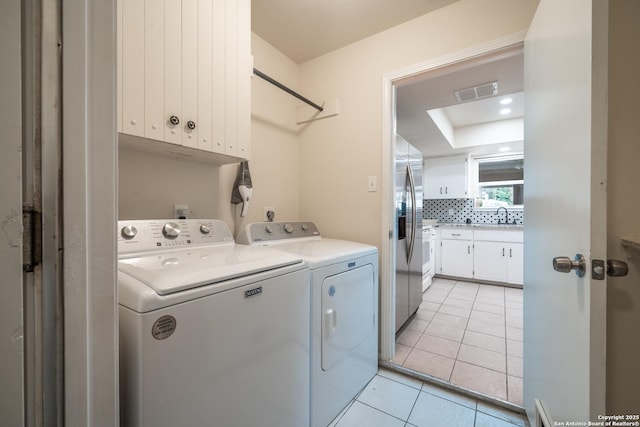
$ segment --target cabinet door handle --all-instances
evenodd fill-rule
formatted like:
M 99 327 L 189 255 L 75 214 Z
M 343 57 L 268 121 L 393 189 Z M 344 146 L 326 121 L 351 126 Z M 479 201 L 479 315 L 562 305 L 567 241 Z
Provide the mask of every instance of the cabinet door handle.
M 502 248 L 502 255 L 504 258 L 505 254 L 505 248 Z
M 440 194 L 443 194 L 442 189 L 442 187 L 440 187 Z
M 454 236 L 461 236 L 461 234 L 452 233 L 451 235 Z
M 174 125 L 178 125 L 180 121 L 178 117 L 174 115 L 172 115 L 171 117 L 170 115 L 169 122 L 170 124 L 176 126 Z
M 196 127 L 196 125 L 194 121 L 188 121 L 187 124 L 187 128 L 191 130 L 194 130 Z
M 445 194 L 448 194 L 448 187 L 445 187 Z
M 511 259 L 512 255 L 512 248 L 511 247 L 509 252 L 510 254 L 509 256 Z
M 468 254 L 470 254 L 470 245 L 468 245 Z

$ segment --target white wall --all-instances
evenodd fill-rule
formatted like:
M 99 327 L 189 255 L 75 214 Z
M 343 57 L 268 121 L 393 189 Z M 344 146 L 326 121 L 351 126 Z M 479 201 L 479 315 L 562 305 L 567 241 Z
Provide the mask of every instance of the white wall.
M 640 181 L 640 170 L 637 165 L 640 158 L 640 145 L 638 141 L 640 125 L 637 119 L 639 110 L 637 102 L 640 95 L 640 54 L 637 47 L 640 42 L 640 3 L 635 0 L 618 0 L 610 2 L 609 77 L 609 112 L 608 189 L 608 258 L 625 260 L 629 266 L 629 275 L 624 278 L 607 278 L 607 414 L 635 414 L 639 411 L 637 386 L 640 382 L 640 343 L 638 339 L 638 327 L 640 318 L 640 251 L 628 252 L 621 247 L 619 238 L 634 238 L 640 241 L 640 224 L 637 213 L 640 209 L 637 186 Z
M 300 102 L 254 75 L 252 82 L 252 159 L 249 163 L 254 191 L 248 215 L 240 221 L 239 212 L 230 202 L 232 186 L 236 175 L 237 164 L 218 166 L 200 162 L 173 158 L 151 153 L 121 150 L 119 157 L 119 219 L 172 218 L 174 202 L 188 204 L 198 218 L 221 218 L 234 230 L 246 222 L 262 221 L 264 205 L 276 207 L 276 219 L 298 219 L 298 137 L 299 127 L 295 125 L 295 108 Z M 292 88 L 298 90 L 298 66 L 257 36 L 252 36 L 252 48 L 255 67 Z
M 369 175 L 377 176 L 379 185 L 385 185 L 382 175 L 382 76 L 386 73 L 527 29 L 537 6 L 537 0 L 494 0 L 490 2 L 478 0 L 462 0 L 451 5 L 305 63 L 300 66 L 303 94 L 313 100 L 340 98 L 341 115 L 314 123 L 301 133 L 300 148 L 300 217 L 314 220 L 325 235 L 355 240 L 381 246 L 382 192 L 367 192 L 367 179 Z
M 221 167 L 220 217 L 229 223 L 236 218 L 236 232 L 245 224 L 263 220 L 265 206 L 275 207 L 277 220 L 298 220 L 299 171 L 298 160 L 299 154 L 298 133 L 300 128 L 296 124 L 296 107 L 301 103 L 293 97 L 255 75 L 252 80 L 252 159 L 249 163 L 253 187 L 253 194 L 248 215 L 244 219 L 239 217 L 240 208 L 230 204 L 231 192 L 237 169 L 235 165 Z M 252 50 L 254 57 L 254 67 L 294 90 L 299 90 L 298 66 L 254 33 L 252 39 Z

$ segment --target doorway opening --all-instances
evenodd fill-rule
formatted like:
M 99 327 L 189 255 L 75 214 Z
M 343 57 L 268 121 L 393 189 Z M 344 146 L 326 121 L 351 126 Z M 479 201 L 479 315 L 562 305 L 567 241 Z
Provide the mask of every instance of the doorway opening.
M 523 45 L 521 41 L 465 56 L 416 72 L 399 73 L 389 79 L 394 95 L 391 110 L 393 154 L 397 141 L 407 142 L 417 148 L 423 156 L 422 209 L 418 226 L 434 237 L 420 247 L 429 254 L 417 254 L 424 259 L 421 271 L 407 273 L 422 276 L 422 299 L 401 325 L 394 322 L 393 345 L 388 345 L 390 366 L 442 385 L 468 392 L 511 408 L 522 408 L 522 271 L 524 207 L 522 203 L 524 186 L 523 129 L 524 104 Z M 393 303 L 397 310 L 398 298 L 411 293 L 397 274 L 389 273 L 394 284 Z M 395 218 L 397 187 L 389 199 L 393 204 L 389 223 L 396 237 L 403 235 Z M 390 239 L 391 266 L 401 264 L 403 255 L 394 250 L 395 239 Z M 385 349 L 384 330 L 381 341 L 383 356 Z

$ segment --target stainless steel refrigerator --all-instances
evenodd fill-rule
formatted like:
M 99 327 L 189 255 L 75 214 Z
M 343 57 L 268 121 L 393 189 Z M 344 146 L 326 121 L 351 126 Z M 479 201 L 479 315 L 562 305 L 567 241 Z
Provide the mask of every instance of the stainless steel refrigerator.
M 396 269 L 396 313 L 395 318 L 396 332 L 415 313 L 422 300 L 422 215 L 423 199 L 422 168 L 423 162 L 422 153 L 397 134 L 396 142 L 395 165 L 395 207 Z

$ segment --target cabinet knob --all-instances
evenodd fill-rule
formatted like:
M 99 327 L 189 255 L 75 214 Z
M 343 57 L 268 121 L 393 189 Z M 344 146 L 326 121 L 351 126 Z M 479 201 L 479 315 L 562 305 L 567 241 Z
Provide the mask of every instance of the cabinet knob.
M 194 130 L 196 127 L 196 125 L 194 121 L 188 121 L 187 124 L 187 128 L 191 130 Z
M 172 115 L 171 117 L 170 115 L 169 122 L 170 124 L 176 126 L 174 125 L 178 125 L 180 121 L 178 117 L 174 115 Z

